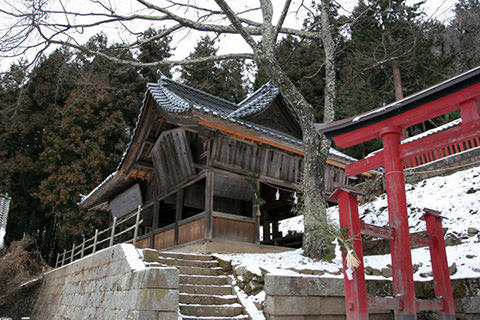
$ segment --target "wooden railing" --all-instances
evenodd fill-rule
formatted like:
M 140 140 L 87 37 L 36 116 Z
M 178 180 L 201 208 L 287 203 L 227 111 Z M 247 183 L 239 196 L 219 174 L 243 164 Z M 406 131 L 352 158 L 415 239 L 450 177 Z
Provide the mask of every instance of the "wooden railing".
M 403 161 L 403 165 L 404 169 L 409 168 L 416 167 L 451 155 L 475 148 L 480 146 L 480 137 L 473 137 L 475 138 L 468 139 L 459 143 L 455 143 L 442 148 L 438 150 L 427 152 L 410 158 Z
M 92 238 L 86 239 L 84 238 L 81 244 L 73 244 L 72 249 L 67 251 L 66 248 L 62 253 L 58 253 L 55 266 L 57 268 L 81 258 L 89 254 L 95 253 L 97 250 L 113 246 L 116 243 L 131 243 L 136 244 L 138 233 L 138 227 L 143 223 L 143 219 L 140 219 L 142 209 L 139 205 L 137 210 L 119 219 L 114 217 L 112 225 L 108 228 L 101 231 L 97 229 L 95 230 L 95 234 Z M 128 221 L 135 218 L 135 222 L 133 225 L 125 227 Z

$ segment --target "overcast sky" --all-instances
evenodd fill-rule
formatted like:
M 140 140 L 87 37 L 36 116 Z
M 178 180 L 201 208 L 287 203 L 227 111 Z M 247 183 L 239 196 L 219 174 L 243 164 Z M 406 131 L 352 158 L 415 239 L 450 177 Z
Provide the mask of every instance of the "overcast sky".
M 452 11 L 456 2 L 455 0 L 427 0 L 423 8 L 428 19 L 437 19 L 443 21 L 448 21 L 453 15 Z M 174 59 L 180 59 L 186 57 L 192 50 L 196 43 L 199 37 L 199 33 L 193 33 L 179 32 L 174 35 L 173 45 L 176 49 Z M 222 35 L 219 39 L 219 53 L 235 53 L 250 52 L 249 48 L 240 36 L 230 35 Z M 298 10 L 300 0 L 293 0 L 290 12 L 287 17 L 285 25 L 291 27 L 301 28 L 302 23 L 307 14 L 305 9 Z M 121 13 L 136 11 L 143 14 L 148 13 L 134 0 L 109 0 L 116 8 Z M 101 30 L 106 33 L 111 41 L 128 41 L 130 36 L 126 36 L 124 31 L 118 25 L 104 26 Z M 87 6 L 88 1 L 68 0 L 62 0 L 63 5 L 72 10 L 80 10 L 84 12 L 96 11 L 94 5 Z M 258 0 L 231 1 L 234 10 L 240 10 L 245 9 L 257 5 Z M 341 14 L 350 14 L 357 1 L 355 0 L 337 0 L 341 7 Z M 81 34 L 75 34 L 75 38 L 79 43 L 84 42 L 101 29 L 90 29 Z M 149 22 L 143 22 L 135 21 L 135 22 L 127 24 L 129 28 L 139 31 L 143 31 L 153 24 Z M 283 5 L 284 0 L 273 0 L 274 6 L 274 21 L 276 21 Z M 189 2 L 192 3 L 213 8 L 216 7 L 212 0 L 192 1 Z M 3 58 L 0 62 L 0 69 L 3 70 L 7 69 L 12 60 Z M 260 15 L 258 12 L 249 14 L 247 17 L 256 21 Z M 4 0 L 0 0 L 0 5 L 4 5 L 12 1 Z M 62 14 L 54 17 L 58 21 L 64 18 Z M 31 51 L 27 58 L 31 59 L 35 54 Z M 157 24 L 154 24 L 155 29 L 161 26 Z M 59 0 L 53 0 L 53 3 L 59 3 Z M 413 3 L 417 1 L 408 0 L 408 2 Z M 3 21 L 0 15 L 0 21 Z

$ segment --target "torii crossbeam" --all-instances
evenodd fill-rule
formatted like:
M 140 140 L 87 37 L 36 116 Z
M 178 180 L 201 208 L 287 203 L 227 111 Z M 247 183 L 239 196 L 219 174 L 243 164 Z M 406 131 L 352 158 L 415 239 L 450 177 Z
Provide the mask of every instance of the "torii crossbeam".
M 480 134 L 480 114 L 479 110 L 480 92 L 480 66 L 465 73 L 394 103 L 357 116 L 325 125 L 317 124 L 317 131 L 333 140 L 338 147 L 346 148 L 379 137 L 383 143 L 383 149 L 372 156 L 346 166 L 346 176 L 353 176 L 382 166 L 385 170 L 386 187 L 388 203 L 389 226 L 393 235 L 391 240 L 393 295 L 392 307 L 395 311 L 395 320 L 415 320 L 419 304 L 415 297 L 405 187 L 403 168 L 403 163 L 419 155 L 436 153 L 441 154 L 450 146 L 473 139 L 478 146 Z M 408 143 L 401 144 L 402 130 L 411 126 L 456 110 L 460 110 L 462 121 L 461 125 Z M 442 296 L 442 306 L 439 312 L 441 319 L 455 319 L 449 275 L 438 273 L 444 281 L 439 287 L 436 283 L 435 290 L 437 297 Z M 369 319 L 364 311 L 352 317 L 347 315 L 347 319 Z M 440 223 L 440 218 L 429 218 L 431 228 L 435 228 L 435 223 Z M 441 241 L 432 241 L 430 248 L 443 244 L 443 236 Z M 347 199 L 343 202 L 350 206 L 356 206 L 356 201 Z M 437 259 L 435 251 L 433 251 L 432 260 Z M 339 200 L 340 212 L 342 216 L 342 205 Z M 348 212 L 355 214 L 355 210 L 347 209 Z M 366 301 L 366 297 L 357 301 Z M 350 229 L 352 235 L 357 234 Z

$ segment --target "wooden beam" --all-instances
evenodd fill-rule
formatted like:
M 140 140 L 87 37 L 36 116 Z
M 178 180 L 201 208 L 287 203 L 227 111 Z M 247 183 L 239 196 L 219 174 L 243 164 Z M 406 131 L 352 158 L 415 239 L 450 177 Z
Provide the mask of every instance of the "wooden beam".
M 397 126 L 401 128 L 407 128 L 414 125 L 445 114 L 460 109 L 460 104 L 468 100 L 474 99 L 478 100 L 480 96 L 480 82 L 445 96 L 415 108 L 379 122 L 356 129 L 337 136 L 332 138 L 336 145 L 340 147 L 345 148 L 380 137 L 380 129 L 388 126 Z
M 437 150 L 480 136 L 480 120 L 474 120 L 456 127 L 451 128 L 412 142 L 406 143 L 400 145 L 400 152 L 401 160 L 412 158 L 426 153 L 427 152 Z M 383 166 L 383 150 L 378 152 L 373 156 L 363 159 L 348 165 L 345 167 L 346 176 L 351 176 Z
M 381 227 L 361 222 L 361 234 L 379 238 L 381 238 L 389 240 L 393 240 L 394 239 L 394 235 L 392 229 L 388 227 Z
M 227 125 L 217 123 L 201 119 L 199 119 L 199 124 L 205 126 L 215 129 L 219 130 L 233 136 L 244 139 L 252 141 L 259 143 L 270 145 L 278 148 L 284 150 L 301 155 L 305 154 L 304 153 L 303 148 L 299 146 L 300 147 L 292 147 L 285 144 L 281 143 L 262 137 L 257 133 L 257 135 L 247 132 L 245 128 L 231 124 Z

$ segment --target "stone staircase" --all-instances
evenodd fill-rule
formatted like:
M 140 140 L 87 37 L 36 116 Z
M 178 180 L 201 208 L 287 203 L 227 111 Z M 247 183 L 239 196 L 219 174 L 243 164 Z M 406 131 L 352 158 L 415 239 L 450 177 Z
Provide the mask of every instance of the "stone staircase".
M 180 316 L 185 320 L 245 320 L 249 319 L 245 312 L 243 307 L 239 302 L 230 283 L 230 278 L 224 275 L 216 260 L 210 255 L 163 252 L 156 251 L 155 259 L 146 259 L 153 262 L 176 267 L 180 270 L 179 287 L 179 307 Z

